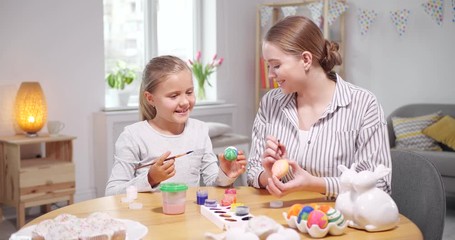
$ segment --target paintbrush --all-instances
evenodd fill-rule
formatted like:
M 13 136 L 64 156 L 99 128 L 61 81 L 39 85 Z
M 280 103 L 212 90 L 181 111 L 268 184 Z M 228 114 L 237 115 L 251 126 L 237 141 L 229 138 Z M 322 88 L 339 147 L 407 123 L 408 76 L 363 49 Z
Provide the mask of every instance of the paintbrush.
M 280 139 L 278 139 L 277 142 L 278 142 L 276 152 L 280 158 L 282 157 L 282 153 L 281 148 Z
M 175 155 L 167 158 L 163 160 L 163 162 L 166 161 L 173 159 L 174 159 L 190 154 L 194 152 L 192 151 L 188 151 L 188 152 L 181 154 Z M 138 165 L 140 166 L 135 167 L 135 170 L 137 170 L 144 167 L 150 166 L 154 164 L 155 164 L 156 161 L 153 162 L 148 164 L 142 165 Z

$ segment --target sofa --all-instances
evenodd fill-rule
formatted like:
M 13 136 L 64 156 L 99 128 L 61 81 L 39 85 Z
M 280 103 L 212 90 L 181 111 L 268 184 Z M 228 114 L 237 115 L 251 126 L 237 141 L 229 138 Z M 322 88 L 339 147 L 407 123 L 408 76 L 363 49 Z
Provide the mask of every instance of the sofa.
M 393 122 L 394 118 L 397 126 L 396 118 L 413 118 L 435 113 L 440 111 L 442 116 L 448 115 L 455 118 L 455 104 L 409 104 L 398 108 L 387 117 L 387 121 L 390 145 L 392 149 L 397 147 L 396 144 L 396 137 Z M 436 143 L 440 145 L 443 150 L 441 151 L 435 151 L 416 149 L 412 150 L 426 158 L 433 163 L 440 173 L 442 177 L 447 195 L 455 196 L 455 153 L 452 148 L 449 147 L 436 141 Z M 455 139 L 452 131 L 450 134 L 450 138 Z M 443 131 L 449 131 L 449 128 L 443 128 Z M 427 134 L 425 130 L 421 132 Z

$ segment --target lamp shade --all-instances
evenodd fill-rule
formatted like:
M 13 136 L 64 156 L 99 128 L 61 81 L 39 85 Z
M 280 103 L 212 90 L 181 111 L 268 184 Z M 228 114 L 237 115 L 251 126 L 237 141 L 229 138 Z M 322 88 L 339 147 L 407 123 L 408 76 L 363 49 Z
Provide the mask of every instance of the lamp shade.
M 15 107 L 15 117 L 18 125 L 22 130 L 26 132 L 28 136 L 36 136 L 37 131 L 41 130 L 45 123 L 47 118 L 47 109 L 45 97 L 41 87 L 38 82 L 23 82 L 20 86 L 16 96 Z

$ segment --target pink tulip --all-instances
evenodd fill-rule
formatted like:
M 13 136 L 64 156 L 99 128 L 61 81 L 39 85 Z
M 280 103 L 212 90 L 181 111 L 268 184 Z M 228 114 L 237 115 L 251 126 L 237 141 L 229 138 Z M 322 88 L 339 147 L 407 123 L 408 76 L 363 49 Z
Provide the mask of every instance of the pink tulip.
M 198 51 L 196 54 L 196 61 L 199 62 L 201 58 L 201 51 Z
M 213 60 L 216 60 L 217 56 L 217 55 L 216 53 L 213 57 Z
M 215 62 L 214 66 L 219 66 L 223 63 L 224 59 L 225 58 L 221 58 L 216 61 Z

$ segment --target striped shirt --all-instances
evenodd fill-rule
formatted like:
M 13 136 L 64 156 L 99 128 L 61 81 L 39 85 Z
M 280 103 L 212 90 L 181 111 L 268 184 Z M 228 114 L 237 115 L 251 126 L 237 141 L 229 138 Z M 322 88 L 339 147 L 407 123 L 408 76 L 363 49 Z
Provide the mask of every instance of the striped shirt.
M 373 172 L 377 165 L 382 164 L 386 167 L 391 169 L 391 160 L 386 121 L 383 111 L 375 96 L 371 92 L 349 83 L 337 76 L 336 88 L 331 102 L 324 113 L 311 127 L 308 132 L 308 136 L 305 142 L 301 141 L 295 93 L 284 95 L 280 89 L 274 89 L 268 92 L 262 99 L 254 123 L 252 133 L 252 143 L 248 163 L 248 185 L 259 188 L 259 176 L 263 169 L 261 161 L 266 144 L 266 136 L 275 136 L 286 148 L 288 158 L 295 161 L 313 176 L 322 177 L 326 183 L 326 197 L 336 197 L 340 190 L 339 176 L 342 174 L 337 165 L 343 165 L 349 168 L 353 163 L 357 163 L 357 171 L 369 170 Z M 379 181 L 376 186 L 391 194 L 391 173 Z M 291 173 L 283 178 L 284 183 L 292 178 Z

